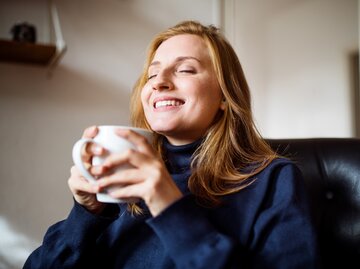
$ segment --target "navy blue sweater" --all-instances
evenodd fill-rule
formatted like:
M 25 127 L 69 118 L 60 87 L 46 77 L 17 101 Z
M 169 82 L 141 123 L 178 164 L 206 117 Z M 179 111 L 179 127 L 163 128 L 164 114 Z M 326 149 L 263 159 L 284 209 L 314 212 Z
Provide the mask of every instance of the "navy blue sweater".
M 154 218 L 146 211 L 142 216 L 132 216 L 126 209 L 126 204 L 109 205 L 103 216 L 93 215 L 76 202 L 67 219 L 50 227 L 45 235 L 42 246 L 35 250 L 26 261 L 24 268 L 77 268 L 168 269 L 172 268 L 187 269 L 248 268 L 271 269 L 301 268 L 306 269 L 318 268 L 317 263 L 318 258 L 316 236 L 309 215 L 302 177 L 297 167 L 287 159 L 276 159 L 266 169 L 256 176 L 255 182 L 243 190 L 224 197 L 221 206 L 214 208 L 204 208 L 197 204 L 187 187 L 191 157 L 198 143 L 182 146 L 172 146 L 166 142 L 165 147 L 167 154 L 167 167 L 173 179 L 184 194 L 183 198 L 177 201 Z

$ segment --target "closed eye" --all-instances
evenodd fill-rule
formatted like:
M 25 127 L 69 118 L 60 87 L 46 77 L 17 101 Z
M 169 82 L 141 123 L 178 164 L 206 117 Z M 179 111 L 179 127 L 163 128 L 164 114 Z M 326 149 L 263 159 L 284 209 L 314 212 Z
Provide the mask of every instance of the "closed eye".
M 193 74 L 196 72 L 194 70 L 186 69 L 182 70 L 180 70 L 177 72 L 182 73 L 188 73 Z
M 150 80 L 155 77 L 156 77 L 157 74 L 153 74 L 153 75 L 148 76 L 148 80 Z

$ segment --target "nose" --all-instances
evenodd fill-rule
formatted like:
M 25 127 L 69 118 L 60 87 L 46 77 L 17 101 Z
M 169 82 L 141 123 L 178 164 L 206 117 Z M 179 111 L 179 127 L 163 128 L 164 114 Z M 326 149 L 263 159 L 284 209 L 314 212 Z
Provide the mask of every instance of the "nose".
M 152 86 L 153 90 L 159 90 L 157 91 L 166 90 L 170 90 L 173 88 L 173 84 L 171 79 L 171 75 L 169 74 L 165 71 L 161 71 L 153 78 L 152 82 Z

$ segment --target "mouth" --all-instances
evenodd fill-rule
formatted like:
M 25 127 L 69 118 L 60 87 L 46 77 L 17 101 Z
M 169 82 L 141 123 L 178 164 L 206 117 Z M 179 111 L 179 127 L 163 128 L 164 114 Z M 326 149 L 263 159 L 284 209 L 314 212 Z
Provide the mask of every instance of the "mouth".
M 177 99 L 168 99 L 166 100 L 158 100 L 154 102 L 153 106 L 155 109 L 167 107 L 177 107 L 183 105 L 185 102 L 181 100 Z

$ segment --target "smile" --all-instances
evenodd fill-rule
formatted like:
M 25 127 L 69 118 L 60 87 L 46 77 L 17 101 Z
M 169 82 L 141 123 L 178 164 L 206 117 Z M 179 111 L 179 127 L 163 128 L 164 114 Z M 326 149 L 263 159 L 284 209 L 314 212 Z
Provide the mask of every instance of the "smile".
M 154 103 L 154 108 L 171 107 L 169 106 L 174 107 L 181 106 L 184 102 L 177 100 L 160 100 L 162 101 L 158 101 Z

